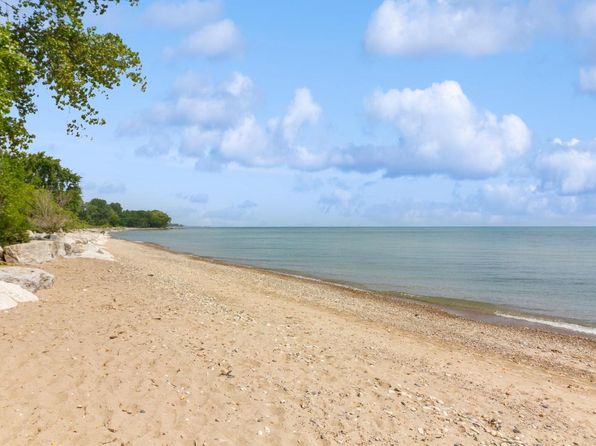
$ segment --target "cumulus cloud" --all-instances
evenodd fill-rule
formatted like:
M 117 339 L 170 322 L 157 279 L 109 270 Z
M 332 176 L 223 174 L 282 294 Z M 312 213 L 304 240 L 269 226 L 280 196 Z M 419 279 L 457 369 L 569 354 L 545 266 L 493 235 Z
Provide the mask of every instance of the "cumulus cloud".
M 241 35 L 236 25 L 231 19 L 222 17 L 220 2 L 213 0 L 189 0 L 180 2 L 169 2 L 159 1 L 152 4 L 145 10 L 144 17 L 146 23 L 159 27 L 191 31 L 178 45 L 164 48 L 164 54 L 169 57 L 194 55 L 212 58 L 229 55 L 238 51 L 241 46 Z
M 151 4 L 144 12 L 144 19 L 148 24 L 171 28 L 180 28 L 195 27 L 203 23 L 216 19 L 220 14 L 220 4 L 218 1 L 206 0 L 189 0 L 181 2 L 163 1 L 158 1 Z
M 171 92 L 165 100 L 159 102 L 140 114 L 120 126 L 119 135 L 135 135 L 144 134 L 156 129 L 171 127 L 178 127 L 183 129 L 184 136 L 188 140 L 212 140 L 218 138 L 218 130 L 230 125 L 246 114 L 252 99 L 252 81 L 240 73 L 233 73 L 231 80 L 218 84 L 214 84 L 204 81 L 194 73 L 188 72 L 182 75 L 175 81 Z
M 282 123 L 284 137 L 288 141 L 292 141 L 294 140 L 299 129 L 303 127 L 306 123 L 314 123 L 319 119 L 321 112 L 321 107 L 314 101 L 310 92 L 307 88 L 300 88 L 296 90 L 295 96 L 290 105 Z
M 509 162 L 522 156 L 531 145 L 531 132 L 521 118 L 512 114 L 499 117 L 487 111 L 477 109 L 466 96 L 457 82 L 450 81 L 434 84 L 425 89 L 411 89 L 378 91 L 365 100 L 365 107 L 371 117 L 394 128 L 396 132 L 395 143 L 384 145 L 354 145 L 335 149 L 319 144 L 312 137 L 323 111 L 307 88 L 297 88 L 284 114 L 265 120 L 257 119 L 252 104 L 253 82 L 246 76 L 236 72 L 229 81 L 207 86 L 187 74 L 177 81 L 170 98 L 156 105 L 124 127 L 133 134 L 161 131 L 168 137 L 153 137 L 136 152 L 140 155 L 157 156 L 166 153 L 166 147 L 173 147 L 178 156 L 194 159 L 199 169 L 216 170 L 232 163 L 247 167 L 288 167 L 300 170 L 320 170 L 334 168 L 365 173 L 379 172 L 389 176 L 442 174 L 455 178 L 483 178 L 498 174 L 505 169 Z M 186 91 L 179 88 L 186 84 Z
M 457 82 L 445 81 L 424 89 L 412 89 L 379 91 L 366 100 L 366 108 L 373 117 L 394 126 L 399 132 L 398 144 L 383 146 L 352 146 L 336 153 L 331 163 L 342 169 L 368 172 L 384 170 L 387 176 L 444 174 L 456 178 L 483 178 L 497 174 L 505 167 L 507 162 L 520 157 L 531 146 L 531 133 L 522 119 L 512 114 L 499 117 L 487 111 L 480 111 L 468 99 Z
M 134 118 L 120 129 L 121 134 L 138 135 L 156 133 L 149 141 L 137 150 L 137 154 L 143 156 L 158 156 L 169 153 L 163 141 L 175 140 L 174 147 L 178 155 L 195 160 L 199 169 L 216 170 L 231 163 L 249 167 L 262 167 L 287 166 L 308 169 L 320 168 L 325 165 L 326 155 L 309 148 L 303 137 L 306 128 L 315 126 L 323 110 L 315 101 L 307 88 L 298 88 L 285 113 L 260 122 L 252 111 L 253 83 L 250 78 L 240 73 L 234 73 L 230 80 L 214 85 L 205 83 L 192 73 L 186 73 L 175 82 L 170 97 Z
M 585 144 L 574 138 L 571 144 L 555 139 L 554 150 L 540 156 L 537 161 L 537 169 L 540 175 L 545 189 L 553 189 L 563 195 L 576 195 L 596 193 L 596 142 Z
M 544 190 L 532 178 L 515 181 L 505 181 L 497 180 L 480 184 L 466 193 L 454 192 L 451 198 L 444 201 L 437 201 L 407 198 L 372 204 L 362 209 L 359 214 L 377 224 L 388 225 L 466 225 L 535 224 L 567 224 L 571 222 L 591 222 L 596 214 L 596 199 L 593 195 L 575 196 L 563 196 L 552 190 Z
M 191 33 L 181 44 L 178 49 L 168 51 L 168 53 L 181 53 L 189 55 L 198 55 L 212 57 L 226 55 L 236 52 L 241 47 L 241 41 L 240 34 L 234 22 L 229 19 L 225 19 L 211 23 Z
M 485 215 L 495 217 L 534 215 L 539 216 L 549 212 L 549 199 L 546 195 L 541 193 L 535 184 L 497 183 L 487 183 L 480 186 L 477 192 L 467 199 L 465 203 L 468 210 L 475 210 Z
M 548 2 L 532 2 L 528 5 L 524 2 L 509 0 L 490 1 L 478 0 L 386 0 L 372 13 L 365 36 L 365 47 L 371 52 L 390 55 L 397 54 L 459 53 L 469 55 L 486 55 L 527 44 L 541 27 L 550 21 L 550 8 L 546 8 Z

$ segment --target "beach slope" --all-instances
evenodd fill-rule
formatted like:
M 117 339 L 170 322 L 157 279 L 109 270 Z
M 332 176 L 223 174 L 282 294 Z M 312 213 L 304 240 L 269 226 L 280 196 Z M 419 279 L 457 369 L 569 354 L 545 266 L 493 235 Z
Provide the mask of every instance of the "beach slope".
M 0 445 L 79 445 L 84 444 L 155 445 L 347 444 L 352 445 L 461 444 L 596 445 L 596 397 L 595 374 L 596 342 L 592 339 L 516 327 L 502 327 L 456 318 L 426 305 L 392 299 L 343 287 L 251 268 L 226 265 L 120 240 L 110 240 L 106 248 L 116 257 L 116 263 L 90 259 L 60 259 L 43 267 L 57 277 L 54 288 L 38 292 L 40 300 L 0 313 Z

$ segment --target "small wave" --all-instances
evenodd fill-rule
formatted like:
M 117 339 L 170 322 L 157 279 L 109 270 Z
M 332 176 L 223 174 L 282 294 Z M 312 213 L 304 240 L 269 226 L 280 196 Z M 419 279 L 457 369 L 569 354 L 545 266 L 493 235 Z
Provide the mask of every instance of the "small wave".
M 544 319 L 540 319 L 524 316 L 519 316 L 507 314 L 496 312 L 495 315 L 502 317 L 534 323 L 573 331 L 592 335 L 596 335 L 596 328 L 593 328 L 575 324 L 564 322 L 548 320 Z

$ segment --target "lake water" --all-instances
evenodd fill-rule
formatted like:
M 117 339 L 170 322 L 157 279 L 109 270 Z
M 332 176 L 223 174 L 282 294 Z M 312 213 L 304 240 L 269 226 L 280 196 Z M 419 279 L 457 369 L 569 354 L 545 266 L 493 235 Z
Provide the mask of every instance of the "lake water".
M 352 284 L 373 290 L 405 293 L 451 299 L 438 301 L 473 307 L 483 302 L 493 312 L 508 317 L 535 319 L 544 323 L 596 334 L 596 228 L 504 228 L 449 228 L 190 228 L 162 231 L 130 231 L 113 234 L 118 238 L 156 243 L 174 250 L 249 265 L 292 272 L 304 275 Z

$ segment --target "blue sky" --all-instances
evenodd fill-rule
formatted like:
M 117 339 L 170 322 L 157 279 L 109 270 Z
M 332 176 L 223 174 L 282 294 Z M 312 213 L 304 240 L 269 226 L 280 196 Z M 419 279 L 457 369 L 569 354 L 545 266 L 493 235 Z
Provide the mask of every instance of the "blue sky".
M 101 31 L 117 32 L 141 55 L 150 87 L 145 94 L 125 84 L 98 105 L 109 124 L 88 130 L 89 138 L 76 139 L 65 134 L 69 113 L 54 111 L 46 94 L 40 90 L 40 112 L 30 121 L 37 138 L 34 147 L 61 158 L 65 164 L 84 175 L 84 195 L 120 202 L 127 208 L 158 208 L 167 211 L 177 222 L 190 225 L 437 225 L 596 224 L 596 1 L 432 0 L 249 2 L 238 0 L 192 0 L 184 1 L 142 1 L 138 7 L 118 6 L 104 17 L 92 19 Z

